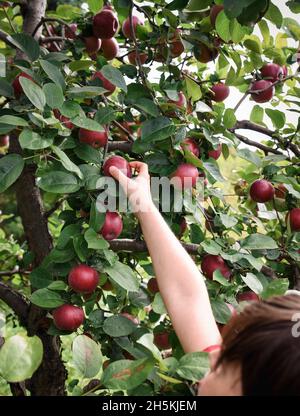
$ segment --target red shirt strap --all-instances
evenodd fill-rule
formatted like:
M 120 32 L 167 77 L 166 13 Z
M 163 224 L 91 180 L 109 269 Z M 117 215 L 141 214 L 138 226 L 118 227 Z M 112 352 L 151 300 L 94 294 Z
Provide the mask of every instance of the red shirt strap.
M 217 344 L 214 345 L 212 345 L 207 347 L 202 351 L 205 352 L 209 353 L 216 350 L 220 350 L 221 349 L 221 345 Z

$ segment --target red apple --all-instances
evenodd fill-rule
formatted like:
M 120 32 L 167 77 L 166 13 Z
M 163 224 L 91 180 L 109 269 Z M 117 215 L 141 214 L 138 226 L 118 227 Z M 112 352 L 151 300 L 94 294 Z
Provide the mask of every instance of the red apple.
M 175 180 L 177 181 L 173 181 L 175 187 L 180 189 L 185 188 L 183 189 L 188 189 L 192 187 L 196 186 L 197 181 L 199 176 L 199 174 L 198 170 L 194 165 L 186 163 L 183 163 L 177 167 L 176 171 L 172 174 L 171 178 L 177 179 Z
M 214 85 L 213 85 L 211 89 L 213 93 L 213 100 L 217 102 L 222 102 L 228 97 L 230 93 L 230 89 L 228 86 L 221 82 L 218 83 Z
M 212 26 L 215 28 L 215 25 L 217 17 L 220 12 L 224 10 L 224 6 L 222 5 L 213 5 L 210 10 L 210 18 Z
M 246 291 L 242 293 L 239 293 L 237 296 L 237 300 L 238 302 L 247 301 L 259 301 L 259 297 L 255 292 L 251 291 Z
M 84 313 L 82 309 L 73 305 L 65 304 L 55 309 L 52 313 L 55 325 L 59 330 L 74 331 L 82 325 L 84 321 Z
M 178 99 L 176 100 L 168 100 L 168 103 L 173 104 L 180 108 L 184 108 L 185 107 L 187 103 L 185 95 L 181 92 L 178 92 Z
M 108 240 L 109 241 L 117 238 L 121 233 L 123 228 L 123 224 L 121 216 L 116 212 L 111 212 L 107 211 L 106 214 L 104 223 L 100 231 L 100 232 L 104 239 Z
M 98 273 L 95 269 L 84 264 L 80 264 L 72 268 L 68 276 L 68 284 L 75 292 L 89 294 L 95 291 L 99 282 L 99 277 Z
M 62 123 L 66 128 L 71 129 L 75 126 L 74 125 L 70 120 L 69 118 L 62 115 L 58 109 L 54 109 L 53 111 L 54 115 L 58 120 L 62 122 Z
M 274 88 L 272 82 L 265 80 L 258 80 L 260 81 L 255 81 L 252 85 L 250 92 L 253 100 L 256 102 L 260 103 L 264 103 L 269 101 L 273 98 L 274 92 Z M 261 91 L 257 93 L 254 92 L 257 91 Z
M 122 31 L 124 35 L 125 38 L 133 39 L 131 28 L 130 22 L 130 18 L 128 16 L 124 21 L 122 27 Z M 132 16 L 132 21 L 133 31 L 135 35 L 136 33 L 136 29 L 138 25 L 143 25 L 143 23 L 140 19 L 140 18 L 136 16 Z
M 278 184 L 276 188 L 275 189 L 275 195 L 276 197 L 281 199 L 285 199 L 288 192 L 287 191 L 286 186 L 285 188 L 284 184 Z
M 76 37 L 77 24 L 75 23 L 71 23 L 70 25 L 65 27 L 65 37 L 68 39 L 75 39 Z
M 126 312 L 122 312 L 120 315 L 128 319 L 136 325 L 139 325 L 139 319 L 136 317 L 135 317 L 129 313 Z
M 107 8 L 106 8 L 94 16 L 93 21 L 93 31 L 94 35 L 98 38 L 105 39 L 109 39 L 115 36 L 119 26 L 118 18 L 116 14 L 111 10 Z
M 84 40 L 85 45 L 85 49 L 88 54 L 93 54 L 97 52 L 100 49 L 101 45 L 101 40 L 94 36 L 89 36 L 91 37 L 85 37 Z
M 137 66 L 138 64 L 137 54 L 136 51 L 133 51 L 128 54 L 128 59 L 130 63 L 131 64 Z M 140 61 L 140 62 L 142 65 L 147 61 L 148 57 L 149 56 L 145 53 L 142 53 L 142 52 L 138 54 Z
M 194 53 L 196 60 L 197 60 L 202 63 L 207 63 L 216 59 L 219 54 L 219 53 L 218 49 L 214 46 L 210 48 L 203 43 L 199 42 L 197 46 L 194 49 Z
M 153 294 L 155 294 L 159 292 L 159 288 L 158 286 L 157 279 L 155 278 L 151 278 L 148 282 L 147 287 L 148 291 Z
M 290 211 L 287 215 L 287 221 L 289 221 L 290 226 L 291 230 L 295 232 L 299 232 L 300 230 L 300 208 L 294 208 L 290 210 Z
M 201 269 L 205 277 L 209 279 L 213 279 L 213 275 L 214 271 L 219 270 L 226 279 L 229 279 L 231 275 L 231 271 L 226 263 L 221 256 L 217 255 L 206 255 L 203 259 L 201 263 Z
M 80 128 L 79 133 L 79 138 L 80 142 L 86 143 L 93 147 L 94 148 L 98 148 L 105 147 L 107 143 L 108 139 L 108 135 L 106 131 L 101 132 L 88 130 L 86 129 Z
M 174 35 L 170 41 L 170 49 L 171 55 L 173 58 L 178 57 L 183 53 L 185 49 L 180 37 L 181 33 L 181 30 L 177 29 L 174 34 Z
M 158 332 L 154 334 L 154 343 L 159 349 L 164 350 L 172 348 L 169 340 L 169 335 L 167 332 L 163 331 L 164 332 Z
M 108 91 L 104 94 L 107 96 L 111 95 L 115 90 L 116 88 L 116 86 L 110 82 L 110 81 L 105 78 L 101 72 L 97 71 L 98 72 L 95 72 L 92 78 L 93 80 L 96 78 L 100 79 L 102 82 L 103 88 L 104 88 Z
M 273 198 L 275 194 L 275 190 L 272 184 L 266 180 L 264 179 L 260 179 L 262 180 L 257 180 L 251 185 L 250 190 L 250 196 L 253 201 L 261 203 L 267 202 L 273 199 Z
M 182 142 L 181 146 L 183 150 L 185 149 L 191 152 L 197 157 L 199 157 L 200 153 L 198 145 L 195 141 L 195 140 L 191 138 L 187 138 Z
M 29 79 L 34 82 L 33 78 L 31 76 L 24 72 L 21 72 L 21 73 L 17 75 L 12 84 L 12 86 L 14 90 L 14 94 L 16 98 L 19 98 L 22 93 L 24 92 L 19 80 L 21 76 L 22 77 Z
M 211 158 L 215 159 L 216 160 L 221 156 L 222 152 L 222 147 L 221 142 L 216 149 L 208 151 L 208 157 Z
M 9 145 L 9 136 L 7 135 L 3 135 L 1 136 L 0 137 L 0 147 L 8 147 Z
M 112 39 L 103 39 L 102 41 L 101 48 L 103 56 L 108 60 L 111 60 L 117 57 L 119 52 L 119 45 L 116 39 L 114 38 L 110 38 Z
M 275 63 L 268 63 L 261 68 L 261 73 L 262 77 L 270 81 L 270 82 L 274 83 L 279 80 L 283 77 L 283 68 L 279 65 Z
M 179 231 L 178 238 L 181 238 L 187 229 L 187 223 L 185 218 L 183 216 L 182 218 L 179 225 Z
M 111 156 L 111 157 L 107 159 L 104 163 L 103 168 L 103 172 L 105 176 L 111 176 L 109 172 L 110 167 L 114 166 L 121 170 L 123 174 L 130 178 L 132 176 L 131 169 L 131 168 L 128 162 L 123 157 L 119 156 Z

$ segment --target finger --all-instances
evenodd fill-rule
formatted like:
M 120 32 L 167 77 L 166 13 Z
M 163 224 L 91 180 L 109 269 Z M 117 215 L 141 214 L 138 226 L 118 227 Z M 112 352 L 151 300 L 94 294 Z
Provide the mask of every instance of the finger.
M 129 163 L 131 168 L 136 169 L 140 175 L 147 178 L 149 174 L 148 171 L 148 165 L 145 163 L 137 161 L 134 161 Z
M 125 190 L 127 188 L 129 179 L 128 178 L 123 172 L 116 167 L 115 166 L 111 166 L 109 169 L 109 172 L 113 178 L 117 180 L 121 185 Z

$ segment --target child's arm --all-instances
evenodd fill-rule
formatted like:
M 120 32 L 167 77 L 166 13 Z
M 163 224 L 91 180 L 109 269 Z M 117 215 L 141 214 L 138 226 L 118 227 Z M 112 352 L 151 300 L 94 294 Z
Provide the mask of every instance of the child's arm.
M 137 178 L 129 179 L 116 168 L 110 168 L 110 173 L 118 180 L 125 191 L 131 203 L 135 206 L 143 204 L 142 210 L 135 213 L 140 222 L 144 236 L 153 264 L 160 291 L 173 325 L 181 344 L 186 352 L 200 351 L 211 345 L 220 343 L 221 339 L 212 311 L 204 280 L 196 265 L 169 228 L 152 201 L 149 182 L 148 168 L 146 164 L 139 162 L 132 162 L 131 165 L 139 174 Z

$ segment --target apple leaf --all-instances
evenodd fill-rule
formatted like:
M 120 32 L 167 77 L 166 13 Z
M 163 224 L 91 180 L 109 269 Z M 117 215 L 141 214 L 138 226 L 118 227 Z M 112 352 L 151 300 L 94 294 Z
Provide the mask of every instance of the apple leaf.
M 80 373 L 84 378 L 92 378 L 96 376 L 99 372 L 102 366 L 102 361 L 103 359 L 100 347 L 100 345 L 86 335 L 78 335 L 74 340 L 72 345 L 73 361 L 75 367 Z

